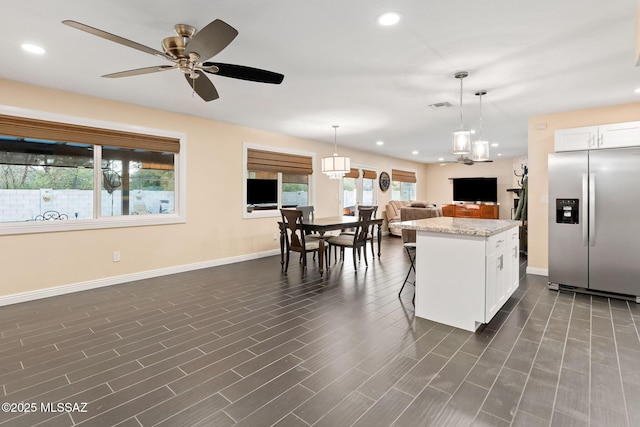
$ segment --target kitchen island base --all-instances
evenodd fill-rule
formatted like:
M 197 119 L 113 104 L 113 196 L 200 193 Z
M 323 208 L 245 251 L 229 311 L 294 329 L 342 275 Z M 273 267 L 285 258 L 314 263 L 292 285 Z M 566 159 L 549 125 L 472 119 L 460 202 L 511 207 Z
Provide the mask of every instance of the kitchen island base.
M 422 231 L 418 227 L 417 234 L 415 316 L 474 332 L 481 325 L 489 322 L 519 286 L 519 235 L 517 224 L 512 227 L 492 235 L 475 235 Z

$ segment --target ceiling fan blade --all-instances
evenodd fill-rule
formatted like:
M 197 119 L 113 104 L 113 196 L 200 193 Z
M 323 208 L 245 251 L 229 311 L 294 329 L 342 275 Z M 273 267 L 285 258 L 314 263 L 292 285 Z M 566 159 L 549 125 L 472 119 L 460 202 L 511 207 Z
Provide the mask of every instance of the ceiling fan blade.
M 238 34 L 237 30 L 221 20 L 216 19 L 199 31 L 195 35 L 188 43 L 185 49 L 185 54 L 196 53 L 199 55 L 201 60 L 209 59 L 220 52 L 229 45 Z
M 69 26 L 86 32 L 97 36 L 123 45 L 153 55 L 167 59 L 169 59 L 164 53 L 138 43 L 93 27 L 71 20 L 64 20 L 62 23 Z
M 206 76 L 203 72 L 198 70 L 194 72 L 196 72 L 200 77 L 193 79 L 187 74 L 185 74 L 186 79 L 190 87 L 205 101 L 211 101 L 219 98 L 218 92 L 213 84 Z
M 176 68 L 176 65 L 162 65 L 160 66 L 147 67 L 143 68 L 130 70 L 108 74 L 101 76 L 108 78 L 116 78 L 132 76 L 157 72 L 164 71 Z
M 206 62 L 201 65 L 205 67 L 214 65 L 218 68 L 217 72 L 204 69 L 204 71 L 226 77 L 258 82 L 274 84 L 279 84 L 284 80 L 284 75 L 274 72 L 240 65 L 211 62 Z

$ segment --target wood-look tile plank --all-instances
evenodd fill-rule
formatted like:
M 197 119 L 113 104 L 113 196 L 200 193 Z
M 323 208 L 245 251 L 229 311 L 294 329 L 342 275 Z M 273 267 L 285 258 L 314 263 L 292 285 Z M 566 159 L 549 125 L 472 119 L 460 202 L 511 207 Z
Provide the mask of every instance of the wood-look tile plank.
M 240 421 L 287 390 L 295 386 L 311 374 L 310 372 L 299 368 L 294 368 L 288 371 L 249 393 L 225 408 L 224 410 L 230 417 L 236 421 Z
M 355 392 L 350 394 L 346 397 L 323 416 L 318 422 L 313 425 L 316 427 L 330 427 L 351 425 L 359 418 L 373 405 L 375 401 L 357 392 Z
M 431 387 L 427 385 L 411 403 L 407 405 L 405 409 L 393 424 L 399 426 L 428 426 L 433 425 L 437 417 L 447 403 L 450 399 L 451 395 Z M 369 418 L 367 421 L 371 423 L 370 425 L 375 425 L 375 419 Z M 379 401 L 365 416 L 374 410 L 379 405 Z M 392 412 L 389 416 L 393 416 L 396 412 Z M 364 426 L 366 424 L 358 423 Z
M 446 405 L 444 405 L 443 409 L 435 418 L 432 424 L 434 426 L 467 426 L 472 424 L 487 395 L 489 390 L 468 382 L 463 382 Z
M 504 368 L 500 373 L 486 400 L 482 406 L 482 410 L 504 420 L 511 421 L 519 402 L 525 386 L 527 378 L 525 374 L 506 368 Z
M 363 372 L 353 368 L 323 389 L 309 397 L 307 401 L 298 407 L 293 413 L 298 417 L 309 424 L 314 424 L 337 405 L 346 397 L 350 395 L 370 377 Z
M 236 401 L 281 375 L 296 367 L 302 360 L 290 354 L 270 364 L 246 377 L 221 391 L 220 394 L 231 402 Z
M 391 389 L 379 400 L 374 404 L 359 418 L 352 424 L 355 427 L 367 427 L 377 425 L 391 425 L 405 410 L 411 404 L 412 399 L 409 395 L 397 390 Z M 431 389 L 437 394 L 442 394 L 444 393 Z M 396 423 L 399 427 L 401 424 Z

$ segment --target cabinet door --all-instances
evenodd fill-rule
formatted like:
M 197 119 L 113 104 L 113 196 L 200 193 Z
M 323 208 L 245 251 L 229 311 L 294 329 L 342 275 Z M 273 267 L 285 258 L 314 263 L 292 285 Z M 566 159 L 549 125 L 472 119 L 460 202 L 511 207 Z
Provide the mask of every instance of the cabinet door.
M 591 148 L 597 148 L 598 127 L 594 126 L 556 130 L 555 133 L 555 152 L 568 151 L 585 150 Z
M 499 310 L 505 302 L 505 281 L 504 258 L 504 251 L 500 251 L 492 254 L 487 257 L 487 269 L 485 303 L 485 323 L 488 323 Z
M 640 121 L 632 122 L 614 124 L 599 126 L 598 148 L 611 148 L 636 146 L 640 145 Z
M 507 249 L 505 252 L 505 261 L 507 265 L 506 269 L 507 271 L 505 295 L 507 300 L 519 286 L 520 269 L 519 250 L 519 231 L 517 227 L 516 229 L 508 231 L 509 235 Z

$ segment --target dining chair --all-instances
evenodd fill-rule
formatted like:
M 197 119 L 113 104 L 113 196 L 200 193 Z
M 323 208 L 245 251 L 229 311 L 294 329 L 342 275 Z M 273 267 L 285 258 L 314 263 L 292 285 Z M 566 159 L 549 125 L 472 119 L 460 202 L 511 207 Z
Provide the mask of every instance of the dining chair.
M 306 235 L 302 227 L 303 217 L 303 212 L 299 210 L 289 209 L 280 209 L 282 220 L 282 225 L 284 228 L 284 249 L 286 250 L 285 271 L 287 273 L 291 252 L 298 252 L 301 256 L 301 260 L 303 264 L 303 269 L 307 264 L 307 253 L 312 252 L 314 253 L 319 251 L 320 245 L 319 239 L 314 239 L 308 240 Z
M 375 257 L 374 240 L 374 232 L 376 225 L 372 223 L 369 228 L 367 236 L 367 240 L 370 241 L 371 247 L 372 257 L 376 258 Z M 360 209 L 373 209 L 372 218 L 375 219 L 377 214 L 378 206 L 376 205 L 358 205 L 358 215 L 360 215 Z M 355 231 L 344 231 L 340 234 L 353 234 Z
M 368 267 L 366 252 L 366 248 L 368 240 L 367 237 L 370 231 L 371 221 L 374 210 L 373 208 L 361 208 L 359 211 L 359 219 L 357 223 L 355 223 L 355 230 L 352 234 L 342 233 L 337 236 L 329 237 L 326 242 L 329 243 L 329 255 L 326 260 L 329 261 L 332 246 L 336 251 L 339 247 L 343 253 L 345 248 L 352 248 L 354 268 L 357 270 L 357 259 L 360 258 L 360 254 L 361 248 L 364 252 L 364 257 L 365 263 Z

